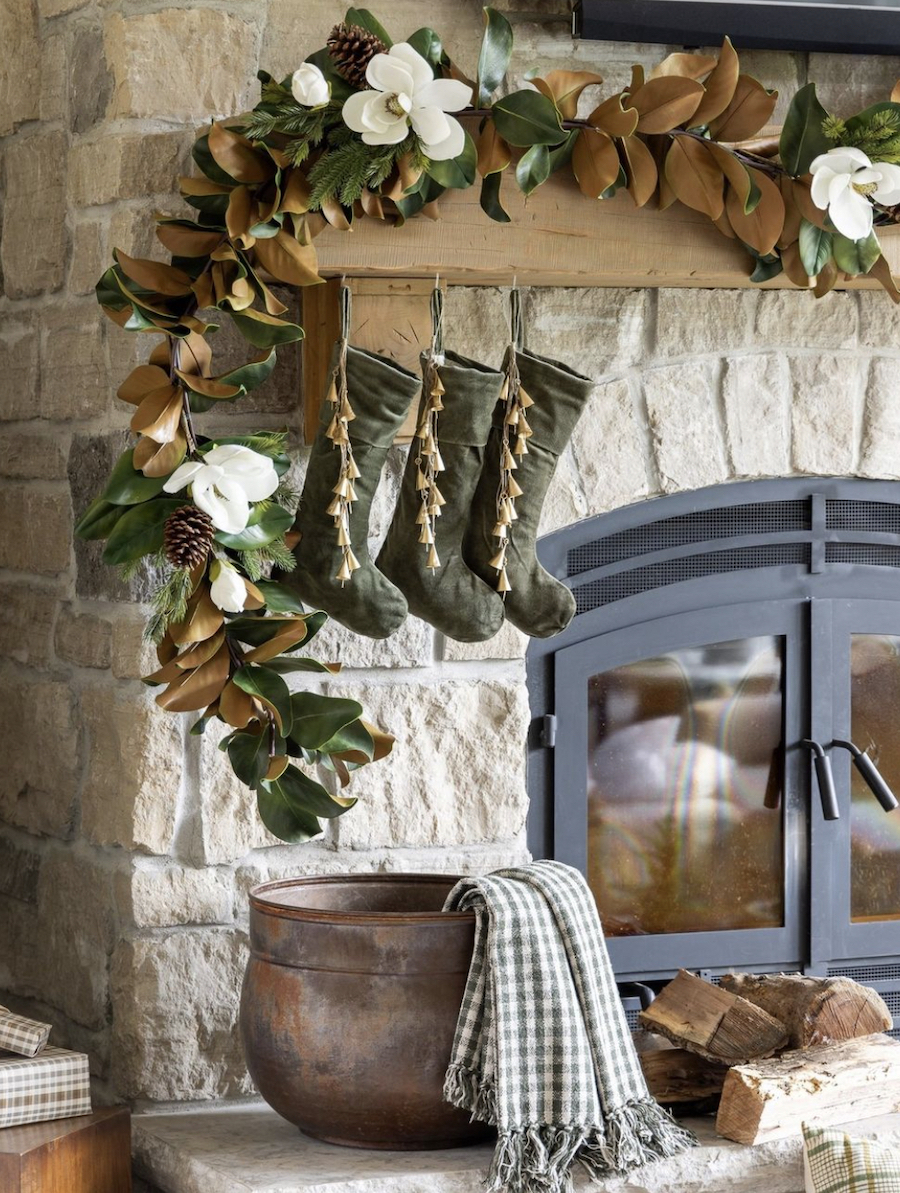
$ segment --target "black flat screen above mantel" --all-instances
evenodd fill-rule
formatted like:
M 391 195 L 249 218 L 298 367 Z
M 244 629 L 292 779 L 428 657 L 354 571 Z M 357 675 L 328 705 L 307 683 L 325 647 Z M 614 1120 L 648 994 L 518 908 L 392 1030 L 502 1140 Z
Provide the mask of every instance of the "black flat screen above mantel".
M 900 53 L 900 3 L 895 0 L 858 0 L 854 3 L 824 3 L 820 0 L 743 0 L 737 3 L 726 0 L 578 0 L 573 6 L 573 32 L 582 39 L 647 42 L 690 47 L 718 45 L 727 33 L 737 49 L 763 48 L 886 55 Z

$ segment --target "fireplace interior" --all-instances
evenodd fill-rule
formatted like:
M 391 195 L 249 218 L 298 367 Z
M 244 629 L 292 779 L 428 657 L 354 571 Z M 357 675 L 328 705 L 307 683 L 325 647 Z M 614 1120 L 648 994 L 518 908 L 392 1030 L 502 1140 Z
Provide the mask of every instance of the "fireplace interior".
M 727 485 L 640 503 L 561 530 L 542 541 L 542 563 L 575 594 L 578 614 L 564 635 L 531 645 L 527 662 L 533 722 L 529 750 L 531 849 L 582 868 L 596 896 L 627 1010 L 632 1016 L 682 966 L 710 978 L 735 969 L 850 976 L 879 990 L 895 1017 L 893 1034 L 900 1035 L 900 811 L 892 811 L 891 789 L 900 788 L 900 490 L 892 482 L 792 479 Z

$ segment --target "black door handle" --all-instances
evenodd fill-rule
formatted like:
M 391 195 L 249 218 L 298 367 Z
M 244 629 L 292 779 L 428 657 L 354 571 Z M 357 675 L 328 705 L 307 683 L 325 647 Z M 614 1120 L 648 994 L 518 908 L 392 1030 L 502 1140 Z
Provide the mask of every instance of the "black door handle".
M 810 739 L 804 739 L 801 744 L 812 750 L 814 755 L 814 763 L 818 784 L 824 819 L 828 821 L 838 820 L 840 816 L 830 759 L 820 743 Z
M 850 741 L 834 740 L 831 746 L 847 749 L 851 754 L 853 763 L 871 791 L 885 812 L 890 812 L 898 807 L 898 800 L 870 757 Z

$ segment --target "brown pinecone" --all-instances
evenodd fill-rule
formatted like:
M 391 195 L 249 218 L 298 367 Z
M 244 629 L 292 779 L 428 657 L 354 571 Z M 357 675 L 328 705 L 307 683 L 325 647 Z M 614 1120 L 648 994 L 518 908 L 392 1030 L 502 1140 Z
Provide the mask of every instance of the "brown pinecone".
M 354 87 L 363 88 L 367 86 L 366 69 L 370 60 L 377 54 L 387 52 L 387 48 L 380 38 L 357 25 L 348 25 L 342 22 L 334 27 L 327 41 L 328 51 L 339 74 Z
M 166 520 L 164 531 L 164 546 L 167 559 L 175 567 L 192 569 L 205 561 L 213 539 L 215 529 L 212 520 L 205 512 L 194 506 L 184 506 L 173 512 Z

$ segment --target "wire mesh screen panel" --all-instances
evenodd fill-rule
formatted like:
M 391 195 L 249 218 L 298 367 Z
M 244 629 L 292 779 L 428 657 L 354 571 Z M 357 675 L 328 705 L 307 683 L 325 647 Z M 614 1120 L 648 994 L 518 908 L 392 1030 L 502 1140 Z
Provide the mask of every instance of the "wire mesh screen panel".
M 827 529 L 900 534 L 900 505 L 886 502 L 866 501 L 843 499 L 828 499 L 825 504 L 826 512 L 826 525 Z
M 851 542 L 827 542 L 825 546 L 825 558 L 827 563 L 871 566 L 900 568 L 900 547 L 887 544 Z
M 695 578 L 742 570 L 789 565 L 810 565 L 810 547 L 809 543 L 775 543 L 761 546 L 729 549 L 688 556 L 647 565 L 601 578 L 573 587 L 577 615 L 639 593 Z

